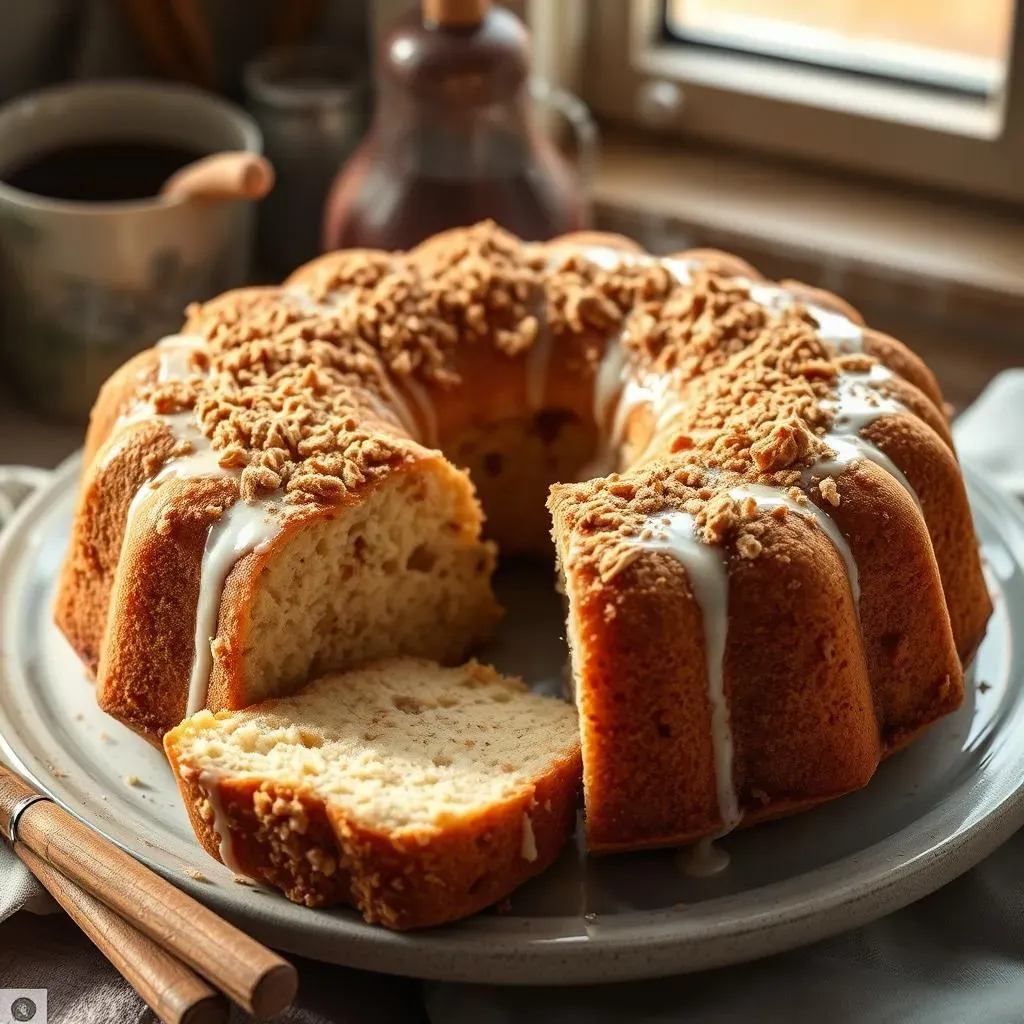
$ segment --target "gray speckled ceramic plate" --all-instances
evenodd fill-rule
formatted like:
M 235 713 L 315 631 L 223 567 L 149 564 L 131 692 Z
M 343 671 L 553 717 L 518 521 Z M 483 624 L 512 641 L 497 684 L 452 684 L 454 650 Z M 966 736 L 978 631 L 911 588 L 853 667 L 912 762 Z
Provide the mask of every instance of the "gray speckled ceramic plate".
M 551 870 L 513 895 L 509 915 L 488 914 L 432 932 L 399 935 L 366 925 L 348 910 L 314 911 L 293 905 L 276 893 L 238 885 L 229 871 L 207 857 L 194 840 L 168 770 L 158 752 L 97 710 L 89 681 L 49 618 L 53 587 L 69 531 L 78 465 L 73 459 L 20 511 L 0 546 L 0 727 L 5 755 L 59 802 L 144 862 L 267 943 L 284 950 L 362 968 L 441 979 L 543 984 L 607 981 L 691 971 L 773 953 L 866 922 L 927 894 L 975 864 L 1024 823 L 1024 706 L 1020 625 L 1024 620 L 1024 519 L 1012 501 L 972 475 L 969 485 L 997 607 L 963 707 L 908 750 L 888 761 L 868 788 L 804 815 L 740 832 L 723 841 L 732 865 L 722 876 L 702 880 L 684 876 L 670 851 L 589 859 L 572 843 Z M 498 644 L 487 655 L 540 688 L 558 689 L 564 655 L 561 612 L 546 565 L 507 569 L 499 582 L 509 613 Z

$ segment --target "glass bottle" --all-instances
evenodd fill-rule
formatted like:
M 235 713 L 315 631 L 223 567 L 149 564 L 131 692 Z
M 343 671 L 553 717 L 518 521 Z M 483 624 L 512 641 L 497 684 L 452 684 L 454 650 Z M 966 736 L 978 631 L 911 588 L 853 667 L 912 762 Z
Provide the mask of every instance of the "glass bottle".
M 370 133 L 336 179 L 325 208 L 323 241 L 326 249 L 346 247 L 406 249 L 438 231 L 489 218 L 526 240 L 540 240 L 585 227 L 585 200 L 569 165 L 533 121 L 534 103 L 528 83 L 529 49 L 527 29 L 512 13 L 485 0 L 424 0 L 423 6 L 398 22 L 384 41 L 378 61 L 378 91 L 376 111 Z

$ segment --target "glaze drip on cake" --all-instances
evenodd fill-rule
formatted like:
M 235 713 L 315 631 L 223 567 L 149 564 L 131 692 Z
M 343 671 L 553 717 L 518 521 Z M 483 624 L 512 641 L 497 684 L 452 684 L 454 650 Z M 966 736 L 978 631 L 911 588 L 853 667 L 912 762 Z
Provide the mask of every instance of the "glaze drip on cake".
M 733 781 L 733 743 L 724 673 L 724 663 L 728 626 L 728 577 L 723 550 L 700 541 L 695 518 L 685 512 L 673 512 L 651 522 L 648 532 L 654 535 L 640 538 L 639 544 L 648 551 L 665 551 L 685 567 L 703 621 L 707 679 L 707 697 L 711 712 L 711 729 L 718 809 L 721 819 L 721 834 L 729 832 L 739 824 L 742 818 Z
M 685 567 L 703 621 L 712 737 L 715 754 L 715 776 L 721 827 L 716 838 L 720 838 L 737 827 L 742 818 L 733 781 L 733 746 L 728 698 L 726 692 L 724 664 L 729 617 L 727 556 L 725 550 L 702 541 L 695 518 L 687 513 L 671 512 L 649 520 L 636 542 L 639 549 L 666 552 Z M 832 518 L 821 508 L 807 500 L 799 501 L 784 489 L 746 483 L 731 490 L 728 496 L 740 505 L 751 501 L 758 510 L 784 509 L 813 523 L 829 538 L 844 563 L 854 604 L 858 606 L 860 598 L 859 572 L 849 544 Z M 703 861 L 721 863 L 705 850 Z
M 203 337 L 177 334 L 169 336 L 158 342 L 156 346 L 159 358 L 157 382 L 161 384 L 187 378 L 193 371 L 192 360 L 195 353 L 207 345 Z
M 194 657 L 188 695 L 187 714 L 191 715 L 206 707 L 212 659 L 211 645 L 216 635 L 218 618 L 224 585 L 229 573 L 242 558 L 252 553 L 265 550 L 282 529 L 282 520 L 266 500 L 252 502 L 241 500 L 229 506 L 210 529 L 204 549 L 201 567 L 199 599 L 197 604 Z
M 823 437 L 832 454 L 823 455 L 810 466 L 805 476 L 837 476 L 861 458 L 873 462 L 895 479 L 906 491 L 920 511 L 922 507 L 919 496 L 902 470 L 876 445 L 861 435 L 861 431 L 881 416 L 908 412 L 903 405 L 879 392 L 878 387 L 893 379 L 894 373 L 884 366 L 875 362 L 866 372 L 844 373 L 840 374 L 835 398 L 824 404 L 834 415 L 832 428 Z
M 240 875 L 246 874 L 235 855 L 230 827 L 220 794 L 220 778 L 219 773 L 209 770 L 198 772 L 198 784 L 208 807 L 211 828 L 217 839 L 219 859 L 228 869 Z
M 778 286 L 747 281 L 751 298 L 772 310 L 779 311 L 801 303 L 815 321 L 820 338 L 838 354 L 855 354 L 863 352 L 864 332 L 861 326 L 835 310 L 826 308 L 810 299 L 802 299 L 791 290 Z
M 729 491 L 730 497 L 740 503 L 751 499 L 759 510 L 785 509 L 814 523 L 829 539 L 844 564 L 855 607 L 860 603 L 859 571 L 849 544 L 834 520 L 825 509 L 801 496 L 801 501 L 784 489 L 755 484 L 746 484 Z

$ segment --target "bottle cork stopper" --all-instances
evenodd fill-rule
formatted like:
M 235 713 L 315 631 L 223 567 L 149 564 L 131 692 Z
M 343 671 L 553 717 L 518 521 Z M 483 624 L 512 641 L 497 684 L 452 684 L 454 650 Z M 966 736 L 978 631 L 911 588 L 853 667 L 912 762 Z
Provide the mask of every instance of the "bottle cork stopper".
M 491 0 L 423 0 L 423 13 L 425 21 L 434 23 L 446 27 L 467 27 L 479 24 L 483 21 L 491 5 Z

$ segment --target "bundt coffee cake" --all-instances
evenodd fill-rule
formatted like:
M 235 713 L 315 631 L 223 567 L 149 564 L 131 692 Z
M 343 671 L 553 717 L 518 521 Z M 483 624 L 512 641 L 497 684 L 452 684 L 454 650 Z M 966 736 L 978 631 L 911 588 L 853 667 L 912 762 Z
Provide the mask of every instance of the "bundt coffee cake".
M 410 657 L 380 662 L 346 674 L 319 679 L 293 698 L 275 700 L 241 711 L 201 712 L 166 734 L 165 747 L 198 837 L 209 852 L 237 872 L 282 889 L 293 900 L 311 907 L 350 902 L 370 920 L 401 929 L 434 925 L 471 914 L 505 897 L 517 885 L 547 868 L 574 829 L 580 782 L 580 744 L 575 712 L 566 702 L 532 693 L 521 683 L 474 662 L 457 669 Z
M 407 254 L 346 251 L 319 258 L 279 287 L 242 289 L 191 310 L 182 334 L 135 358 L 105 386 L 92 416 L 83 487 L 57 605 L 57 621 L 96 678 L 101 706 L 155 743 L 193 711 L 234 709 L 291 692 L 312 677 L 403 654 L 455 663 L 492 628 L 499 612 L 489 587 L 495 551 L 548 551 L 553 531 L 580 719 L 588 844 L 593 851 L 686 843 L 846 793 L 868 781 L 881 759 L 960 704 L 964 662 L 980 642 L 990 610 L 968 505 L 936 382 L 919 359 L 835 297 L 796 283 L 770 284 L 737 258 L 705 250 L 654 259 L 621 237 L 589 233 L 528 245 L 486 224 L 437 236 Z

